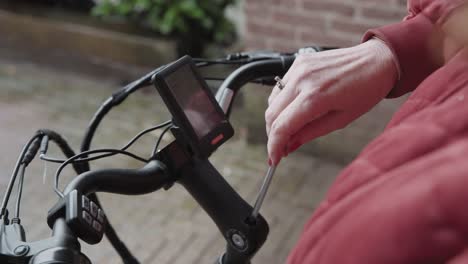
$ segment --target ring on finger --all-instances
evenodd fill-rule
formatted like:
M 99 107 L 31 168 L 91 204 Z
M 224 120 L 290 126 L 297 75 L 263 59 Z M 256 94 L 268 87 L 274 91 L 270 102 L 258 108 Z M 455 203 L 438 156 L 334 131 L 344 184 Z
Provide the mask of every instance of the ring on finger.
M 276 81 L 276 85 L 281 91 L 285 86 L 285 85 L 282 79 L 278 76 L 277 76 L 273 79 Z

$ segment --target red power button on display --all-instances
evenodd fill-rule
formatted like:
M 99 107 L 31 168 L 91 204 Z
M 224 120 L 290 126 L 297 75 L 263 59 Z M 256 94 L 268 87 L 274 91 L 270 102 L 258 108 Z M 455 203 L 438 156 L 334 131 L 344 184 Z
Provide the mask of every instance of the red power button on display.
M 211 142 L 211 145 L 215 145 L 219 143 L 224 137 L 224 135 L 222 134 L 220 134 L 214 138 Z

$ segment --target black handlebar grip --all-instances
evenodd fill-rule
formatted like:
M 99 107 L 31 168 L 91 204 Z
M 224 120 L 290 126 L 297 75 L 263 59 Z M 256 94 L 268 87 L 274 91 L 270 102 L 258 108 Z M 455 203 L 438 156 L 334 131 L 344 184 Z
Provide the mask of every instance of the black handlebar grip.
M 156 160 L 152 160 L 141 169 L 105 169 L 85 172 L 74 178 L 66 187 L 64 191 L 65 195 L 74 190 L 77 190 L 86 195 L 98 192 L 105 192 L 130 195 L 136 195 L 150 193 L 155 191 L 163 187 L 172 181 L 165 172 L 165 165 Z
M 269 231 L 268 225 L 264 218 L 260 215 L 254 224 L 248 219 L 253 209 L 248 203 L 244 201 L 230 185 L 223 178 L 208 160 L 200 160 L 196 159 L 190 166 L 183 167 L 182 176 L 179 181 L 210 216 L 214 221 L 225 238 L 228 242 L 226 254 L 222 261 L 227 264 L 233 263 L 240 264 L 250 263 L 250 260 L 262 245 L 265 241 Z

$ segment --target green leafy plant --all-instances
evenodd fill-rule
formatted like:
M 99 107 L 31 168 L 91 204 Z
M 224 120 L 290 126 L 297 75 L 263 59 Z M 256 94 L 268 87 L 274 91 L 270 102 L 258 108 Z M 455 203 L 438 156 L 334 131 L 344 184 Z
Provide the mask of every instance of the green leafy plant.
M 227 43 L 233 40 L 234 36 L 234 28 L 231 22 L 225 17 L 224 12 L 227 7 L 236 0 L 101 0 L 97 1 L 96 5 L 92 11 L 94 15 L 105 18 L 114 17 L 123 18 L 155 31 L 163 35 L 177 37 L 185 45 L 189 44 L 193 47 L 202 46 L 208 42 L 223 43 Z

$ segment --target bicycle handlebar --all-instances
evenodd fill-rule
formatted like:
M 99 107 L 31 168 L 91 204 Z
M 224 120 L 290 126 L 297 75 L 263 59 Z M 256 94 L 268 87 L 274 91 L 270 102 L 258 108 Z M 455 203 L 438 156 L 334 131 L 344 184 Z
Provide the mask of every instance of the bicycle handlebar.
M 222 108 L 227 116 L 230 116 L 231 106 L 232 108 L 233 99 L 240 89 L 242 87 L 247 83 L 258 78 L 266 77 L 283 76 L 294 62 L 295 56 L 293 55 L 286 55 L 276 58 L 253 62 L 242 66 L 229 75 L 219 88 L 216 97 Z
M 138 195 L 156 191 L 163 187 L 167 189 L 175 182 L 179 182 L 203 208 L 214 221 L 227 242 L 226 252 L 217 262 L 225 264 L 249 264 L 251 259 L 264 243 L 269 231 L 267 221 L 261 216 L 253 223 L 249 217 L 253 209 L 248 203 L 244 201 L 207 159 L 202 160 L 192 157 L 186 153 L 184 147 L 174 141 L 159 152 L 142 169 L 107 169 L 83 172 L 88 169 L 88 164 L 84 162 L 79 169 L 80 174 L 65 187 L 64 195 L 77 191 L 85 195 L 93 195 L 97 192 L 106 192 L 130 195 Z M 77 235 L 70 231 L 64 219 L 57 213 L 48 224 L 53 227 L 54 233 L 51 238 L 37 242 L 29 243 L 24 242 L 24 233 L 20 225 L 10 225 L 2 224 L 1 241 L 15 241 L 16 245 L 40 245 L 43 246 L 29 251 L 20 258 L 16 255 L 14 263 L 25 263 L 29 258 L 33 264 L 46 263 L 92 263 L 80 251 Z M 217 92 L 216 97 L 226 115 L 230 114 L 231 109 L 235 95 L 247 82 L 261 78 L 270 78 L 276 76 L 283 76 L 292 64 L 296 55 L 280 55 L 276 54 L 270 58 L 264 56 L 259 60 L 243 65 L 228 76 Z M 138 85 L 147 84 L 152 74 L 148 74 L 141 79 L 129 85 L 112 96 L 113 100 L 107 100 L 101 109 L 94 117 L 86 134 L 83 148 L 88 149 L 95 130 L 106 113 L 114 106 L 119 104 L 132 92 L 138 89 Z M 0 243 L 0 260 L 6 256 L 15 256 L 14 250 L 4 248 L 5 243 Z
M 158 190 L 170 182 L 170 178 L 168 174 L 165 173 L 165 165 L 156 160 L 152 160 L 142 168 L 137 170 L 127 169 L 105 169 L 86 172 L 74 178 L 70 184 L 68 184 L 64 192 L 65 195 L 74 190 L 77 190 L 86 195 L 98 192 L 106 192 L 118 194 L 133 195 L 139 195 L 153 192 Z
M 88 194 L 96 192 L 107 192 L 133 195 L 146 193 L 155 191 L 176 181 L 182 185 L 202 207 L 214 221 L 227 243 L 226 252 L 220 260 L 225 264 L 250 263 L 251 259 L 264 243 L 269 231 L 268 224 L 262 215 L 254 222 L 249 222 L 249 217 L 253 209 L 224 179 L 208 160 L 193 160 L 187 165 L 181 160 L 188 160 L 182 148 L 174 141 L 157 156 L 163 163 L 153 160 L 141 170 L 112 169 L 93 171 L 84 173 L 75 178 L 65 189 L 64 195 L 75 189 L 84 194 Z M 232 91 L 232 97 L 220 103 L 223 109 L 231 109 L 235 93 L 246 83 L 257 78 L 284 75 L 294 60 L 294 56 L 285 56 L 283 57 L 250 63 L 241 67 L 232 73 L 220 87 L 218 94 L 225 95 Z M 175 165 L 170 161 L 178 160 L 179 164 Z

